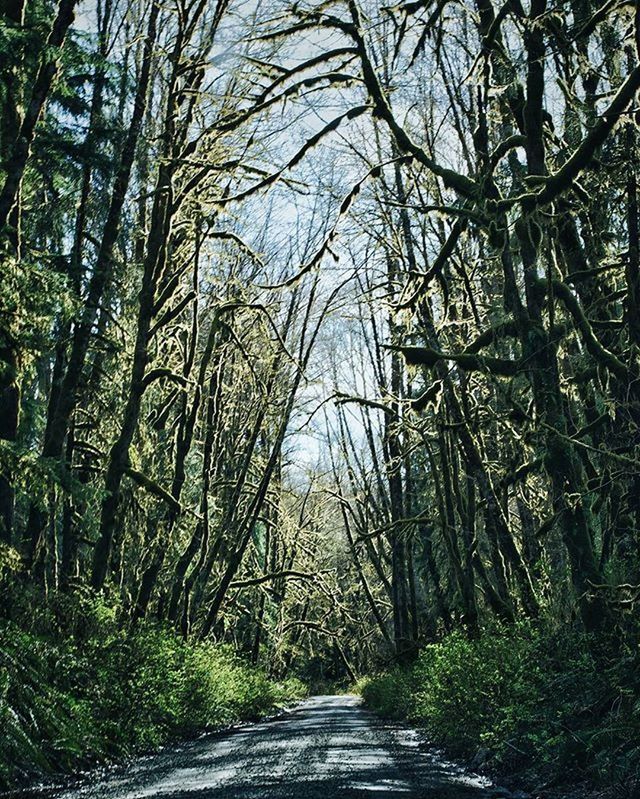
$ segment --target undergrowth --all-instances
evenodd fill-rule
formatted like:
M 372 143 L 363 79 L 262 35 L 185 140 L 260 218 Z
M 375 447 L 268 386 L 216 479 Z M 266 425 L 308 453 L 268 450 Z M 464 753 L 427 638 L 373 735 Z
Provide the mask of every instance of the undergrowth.
M 294 679 L 279 684 L 268 679 L 264 672 L 243 662 L 230 648 L 206 642 L 186 643 L 165 627 L 151 623 L 140 624 L 133 632 L 117 622 L 117 610 L 98 599 L 58 597 L 44 605 L 11 609 L 12 621 L 0 620 L 0 790 L 11 788 L 46 773 L 66 771 L 153 749 L 170 739 L 229 724 L 239 720 L 262 717 L 305 693 L 303 684 Z
M 578 633 L 550 634 L 528 623 L 509 628 L 493 628 L 472 639 L 457 631 L 438 643 L 425 646 L 411 668 L 397 669 L 365 678 L 356 686 L 367 706 L 385 716 L 408 719 L 426 727 L 432 740 L 457 756 L 472 758 L 494 772 L 519 774 L 539 782 L 588 780 L 601 785 L 636 786 L 640 770 L 640 663 L 637 650 L 629 647 L 621 658 L 593 645 L 593 641 Z

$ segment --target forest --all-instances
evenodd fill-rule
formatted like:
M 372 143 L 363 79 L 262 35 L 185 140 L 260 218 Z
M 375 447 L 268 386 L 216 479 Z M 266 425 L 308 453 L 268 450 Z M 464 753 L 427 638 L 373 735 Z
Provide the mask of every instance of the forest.
M 640 225 L 640 8 L 634 0 L 64 0 L 2 0 L 0 19 L 0 790 L 17 789 L 39 777 L 112 761 L 242 719 L 257 719 L 309 693 L 357 691 L 371 710 L 418 725 L 450 754 L 491 774 L 516 775 L 529 790 L 582 786 L 578 797 L 640 796 Z

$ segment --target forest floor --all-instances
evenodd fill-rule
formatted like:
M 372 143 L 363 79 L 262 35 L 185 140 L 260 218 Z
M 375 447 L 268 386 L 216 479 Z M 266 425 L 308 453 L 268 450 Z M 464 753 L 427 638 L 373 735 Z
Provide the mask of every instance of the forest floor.
M 421 735 L 402 723 L 385 720 L 362 708 L 358 697 L 343 695 L 314 697 L 301 703 L 275 719 L 204 736 L 197 740 L 106 770 L 91 772 L 64 787 L 47 786 L 13 795 L 24 799 L 141 799 L 268 799 L 394 799 L 493 799 L 523 796 L 496 788 L 486 779 L 470 773 L 448 761 L 439 753 L 424 743 Z

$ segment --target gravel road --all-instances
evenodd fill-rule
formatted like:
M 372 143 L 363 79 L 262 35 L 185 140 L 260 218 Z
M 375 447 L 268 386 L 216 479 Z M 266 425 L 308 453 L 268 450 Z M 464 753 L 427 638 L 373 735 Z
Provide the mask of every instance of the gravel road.
M 494 794 L 480 778 L 468 775 L 433 752 L 420 746 L 418 734 L 400 725 L 383 721 L 360 707 L 358 698 L 351 696 L 322 696 L 307 700 L 277 719 L 249 725 L 219 734 L 209 735 L 179 747 L 174 747 L 86 779 L 83 784 L 43 794 L 58 799 L 270 799 L 393 799 L 485 799 Z

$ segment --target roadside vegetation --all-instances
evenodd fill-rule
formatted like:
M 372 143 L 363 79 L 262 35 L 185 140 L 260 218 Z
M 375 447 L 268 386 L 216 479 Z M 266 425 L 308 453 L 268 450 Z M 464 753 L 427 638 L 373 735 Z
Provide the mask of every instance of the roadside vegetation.
M 410 667 L 400 667 L 361 679 L 356 686 L 366 706 L 385 717 L 408 720 L 424 728 L 429 740 L 472 766 L 503 779 L 508 775 L 528 789 L 552 786 L 573 791 L 579 785 L 614 789 L 617 797 L 635 797 L 640 783 L 640 707 L 637 700 L 638 678 L 638 654 L 630 647 L 621 659 L 617 650 L 603 651 L 601 643 L 575 629 L 546 630 L 526 622 L 512 627 L 493 627 L 472 638 L 460 632 L 452 633 L 439 642 L 425 646 Z
M 205 642 L 185 642 L 163 624 L 146 620 L 130 631 L 121 625 L 121 609 L 94 598 L 72 599 L 56 595 L 45 605 L 28 593 L 21 608 L 14 608 L 17 621 L 0 626 L 0 791 L 40 778 L 73 771 L 155 749 L 169 741 L 220 728 L 242 720 L 254 720 L 274 712 L 306 694 L 304 685 L 294 678 L 277 682 L 236 654 L 228 645 Z

